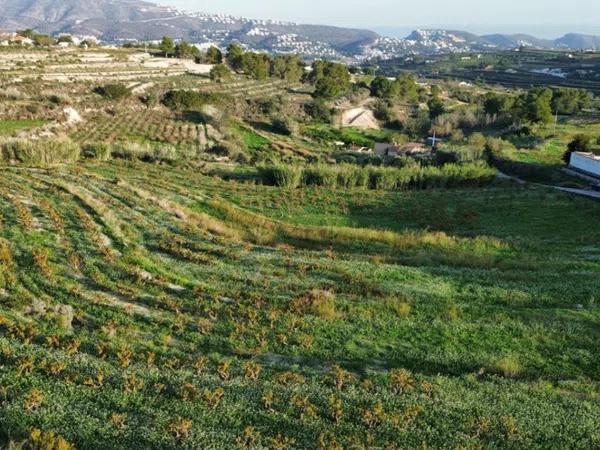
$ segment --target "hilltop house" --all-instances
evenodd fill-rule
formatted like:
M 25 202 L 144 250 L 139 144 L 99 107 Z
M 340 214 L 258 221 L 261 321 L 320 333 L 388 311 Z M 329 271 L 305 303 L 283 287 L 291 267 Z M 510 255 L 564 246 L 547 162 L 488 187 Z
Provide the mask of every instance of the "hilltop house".
M 13 44 L 28 46 L 34 45 L 34 41 L 32 39 L 18 35 L 16 35 L 9 40 Z
M 570 168 L 574 169 L 582 173 L 595 177 L 600 178 L 600 155 L 592 153 L 574 152 L 571 155 L 570 164 Z
M 375 154 L 382 157 L 409 156 L 420 156 L 429 154 L 430 149 L 423 144 L 412 142 L 404 144 L 376 143 L 375 146 Z

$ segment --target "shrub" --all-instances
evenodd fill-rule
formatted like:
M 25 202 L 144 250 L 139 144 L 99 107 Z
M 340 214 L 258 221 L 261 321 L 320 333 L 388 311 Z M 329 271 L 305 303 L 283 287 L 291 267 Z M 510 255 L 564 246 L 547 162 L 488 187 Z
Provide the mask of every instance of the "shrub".
M 292 119 L 288 117 L 283 116 L 281 117 L 277 117 L 272 120 L 272 128 L 274 132 L 285 135 L 290 136 L 296 135 L 298 132 L 298 124 Z
M 412 310 L 412 306 L 408 303 L 399 299 L 395 298 L 387 299 L 386 303 L 392 311 L 396 314 L 398 318 L 407 318 L 410 314 Z
M 70 450 L 76 448 L 65 440 L 62 436 L 58 435 L 53 432 L 47 432 L 37 429 L 33 429 L 30 434 L 30 436 L 26 441 L 21 443 L 18 448 L 33 450 Z
M 189 111 L 198 110 L 203 106 L 207 104 L 222 104 L 226 97 L 224 95 L 216 93 L 206 93 L 184 90 L 171 90 L 165 94 L 162 101 L 164 105 L 174 110 L 183 111 Z
M 563 159 L 566 164 L 570 164 L 571 154 L 575 152 L 588 152 L 590 148 L 591 140 L 590 136 L 582 135 L 577 135 L 568 145 L 567 150 L 563 156 Z
M 12 100 L 20 100 L 26 98 L 26 95 L 24 94 L 15 87 L 8 87 L 4 89 L 0 89 L 0 97 Z
M 464 141 L 465 136 L 462 130 L 458 129 L 453 132 L 451 136 L 451 143 L 456 144 L 462 144 Z
M 333 292 L 319 289 L 314 289 L 309 292 L 307 297 L 310 303 L 310 307 L 309 309 L 310 313 L 325 320 L 334 320 L 337 316 L 335 301 L 335 295 Z
M 122 84 L 117 83 L 115 84 L 109 84 L 95 88 L 95 92 L 105 98 L 111 100 L 120 100 L 129 97 L 131 94 L 131 90 Z
M 287 188 L 296 188 L 299 186 L 302 179 L 302 171 L 300 167 L 290 165 L 278 164 L 280 165 L 264 166 L 259 168 L 259 172 L 264 182 L 270 185 Z
M 265 184 L 283 187 L 298 187 L 301 183 L 305 186 L 319 186 L 331 188 L 368 188 L 378 190 L 391 190 L 466 187 L 475 187 L 487 185 L 495 179 L 497 171 L 483 162 L 464 164 L 447 164 L 441 167 L 422 167 L 418 165 L 411 165 L 400 168 L 367 166 L 363 168 L 348 164 L 332 165 L 297 166 L 281 164 L 269 166 L 264 166 L 259 169 L 259 175 Z
M 99 160 L 102 161 L 108 160 L 111 156 L 112 149 L 110 145 L 105 143 L 93 143 L 89 144 L 85 144 L 82 148 L 82 156 L 86 158 Z
M 324 101 L 320 99 L 317 99 L 312 102 L 305 105 L 305 109 L 306 113 L 315 121 L 321 123 L 331 123 L 332 119 L 332 112 L 331 110 Z
M 303 172 L 303 185 L 309 186 L 311 185 L 332 188 L 337 187 L 338 181 L 338 174 L 336 170 L 324 165 L 308 166 Z
M 210 72 L 210 76 L 211 80 L 220 83 L 224 81 L 230 80 L 232 76 L 232 72 L 226 65 L 222 64 L 217 64 L 212 68 Z
M 507 378 L 515 378 L 520 374 L 521 370 L 521 366 L 518 360 L 515 356 L 511 355 L 507 355 L 497 361 L 494 366 L 495 371 L 503 376 Z
M 468 144 L 469 146 L 474 148 L 483 150 L 484 147 L 486 143 L 486 139 L 484 135 L 480 133 L 474 133 L 469 136 L 468 140 Z
M 71 104 L 72 102 L 71 98 L 67 95 L 59 94 L 49 94 L 48 97 L 48 101 L 51 103 L 58 105 L 67 104 Z
M 61 163 L 71 163 L 77 161 L 80 156 L 80 147 L 68 138 L 62 136 L 61 138 L 38 140 L 10 139 L 0 141 L 0 149 L 1 159 L 2 163 L 32 165 L 43 165 Z
M 154 147 L 146 143 L 127 142 L 116 144 L 112 150 L 112 157 L 121 158 L 129 160 L 135 160 L 147 162 L 174 162 L 177 158 L 177 152 L 174 147 L 166 145 L 162 145 L 159 147 Z

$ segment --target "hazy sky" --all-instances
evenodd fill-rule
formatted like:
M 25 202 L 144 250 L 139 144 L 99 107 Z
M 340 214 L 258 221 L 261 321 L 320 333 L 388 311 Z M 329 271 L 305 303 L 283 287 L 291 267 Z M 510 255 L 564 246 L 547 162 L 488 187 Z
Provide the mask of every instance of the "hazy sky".
M 293 21 L 304 23 L 321 23 L 345 26 L 357 26 L 370 28 L 397 27 L 408 29 L 427 26 L 457 26 L 477 32 L 500 31 L 536 31 L 553 34 L 569 31 L 600 34 L 600 0 L 415 0 L 220 0 L 211 2 L 196 0 L 153 0 L 157 3 L 174 5 L 190 11 L 219 12 L 255 18 L 269 18 Z

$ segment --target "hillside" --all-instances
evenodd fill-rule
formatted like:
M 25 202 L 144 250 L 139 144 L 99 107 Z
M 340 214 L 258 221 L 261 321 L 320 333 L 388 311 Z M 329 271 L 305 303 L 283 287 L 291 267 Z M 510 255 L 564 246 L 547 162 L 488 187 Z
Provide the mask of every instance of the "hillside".
M 483 445 L 532 447 L 544 441 L 565 447 L 592 447 L 597 437 L 598 401 L 593 394 L 597 372 L 597 310 L 577 310 L 576 304 L 588 305 L 600 286 L 588 273 L 598 270 L 597 235 L 581 226 L 599 219 L 600 209 L 589 202 L 539 190 L 496 188 L 478 192 L 399 193 L 375 196 L 327 191 L 293 192 L 219 182 L 192 172 L 137 165 L 108 164 L 46 171 L 3 170 L 1 184 L 3 298 L 0 304 L 0 384 L 11 389 L 1 389 L 0 439 L 27 433 L 29 425 L 53 430 L 80 448 L 110 449 L 118 444 L 130 448 L 230 448 L 242 442 L 286 448 L 321 448 L 334 443 L 414 446 Z M 395 224 L 388 219 L 404 210 Z M 391 227 L 392 232 L 376 231 L 381 226 Z M 548 238 L 556 250 L 548 253 Z M 446 230 L 447 235 L 422 229 Z
M 600 202 L 551 187 L 587 187 L 589 183 L 562 173 L 564 151 L 576 134 L 600 144 L 599 101 L 591 101 L 548 124 L 535 122 L 526 134 L 505 119 L 484 114 L 484 96 L 514 94 L 516 104 L 537 105 L 552 99 L 529 92 L 449 80 L 438 82 L 405 74 L 397 80 L 357 73 L 352 87 L 349 67 L 319 61 L 323 74 L 313 82 L 300 82 L 302 62 L 297 60 L 281 74 L 230 73 L 224 78 L 210 78 L 212 66 L 149 54 L 139 49 L 81 48 L 26 49 L 4 46 L 0 54 L 0 448 L 59 450 L 166 449 L 265 450 L 594 448 L 599 440 L 600 238 Z M 370 150 L 379 142 L 411 142 L 423 151 L 381 156 Z M 348 86 L 329 97 L 318 89 L 332 80 Z M 424 144 L 431 129 L 446 141 L 434 151 Z M 432 118 L 436 98 L 444 105 L 441 114 Z M 275 67 L 287 58 L 272 58 L 267 68 Z M 384 99 L 386 85 L 398 94 Z M 496 165 L 522 179 L 499 173 Z

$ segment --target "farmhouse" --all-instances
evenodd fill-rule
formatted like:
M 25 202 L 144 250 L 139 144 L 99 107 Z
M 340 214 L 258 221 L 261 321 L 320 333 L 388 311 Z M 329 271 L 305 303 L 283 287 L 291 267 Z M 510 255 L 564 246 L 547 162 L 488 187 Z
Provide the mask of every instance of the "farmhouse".
M 33 45 L 34 41 L 32 39 L 18 35 L 15 36 L 9 40 L 13 44 L 29 46 L 29 45 Z
M 398 145 L 399 144 L 381 143 L 375 143 L 375 153 L 379 156 L 388 156 L 392 157 L 397 156 L 414 156 L 428 154 L 430 150 L 424 144 L 411 142 L 413 143 L 409 143 Z
M 571 154 L 570 167 L 578 171 L 586 174 L 591 176 L 600 178 L 600 156 L 593 153 L 575 152 Z

